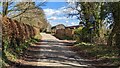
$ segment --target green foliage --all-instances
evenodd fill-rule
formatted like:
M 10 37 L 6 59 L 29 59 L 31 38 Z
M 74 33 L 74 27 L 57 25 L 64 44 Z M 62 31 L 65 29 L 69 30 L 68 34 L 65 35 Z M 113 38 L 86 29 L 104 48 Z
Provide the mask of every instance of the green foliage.
M 77 40 L 77 42 L 80 42 L 82 37 L 82 31 L 83 27 L 79 27 L 79 28 L 74 30 L 75 34 L 76 35 L 75 40 Z
M 102 3 L 94 2 L 78 2 L 76 3 L 76 7 L 73 8 L 77 9 L 78 10 L 75 10 L 79 12 L 78 14 L 70 14 L 73 15 L 80 15 L 80 18 L 77 18 L 83 21 L 79 23 L 85 26 L 84 27 L 82 30 L 83 31 L 76 30 L 76 32 L 78 36 L 77 38 L 79 38 L 78 41 L 81 42 L 79 41 L 83 42 L 81 41 L 86 42 L 97 42 L 94 40 L 102 38 L 103 40 L 102 36 L 105 35 L 102 33 L 105 33 L 101 31 L 101 28 L 104 26 L 101 26 L 105 24 L 102 23 L 106 16 L 107 11 L 103 9 L 107 8 L 105 7 L 107 6 L 104 6 L 108 4 L 105 4 L 101 2 Z M 77 8 L 78 6 L 79 7 L 82 9 L 78 9 Z M 92 28 L 92 32 L 91 30 Z
M 3 39 L 3 44 L 4 42 L 3 46 L 4 44 L 3 48 L 6 52 L 9 47 L 9 43 L 7 39 L 5 39 L 4 41 Z
M 89 43 L 82 42 L 75 45 L 76 46 L 80 47 L 84 49 L 88 48 L 92 48 L 96 45 Z
M 19 54 L 23 53 L 23 51 L 29 47 L 30 43 L 34 43 L 38 41 L 38 39 L 33 39 L 35 38 L 28 40 L 27 39 L 24 43 L 20 43 L 19 47 L 17 44 L 13 44 L 15 45 L 13 47 L 15 48 L 11 48 L 9 44 L 8 40 L 3 40 L 4 44 L 3 47 L 4 51 L 8 51 L 16 53 L 17 55 L 21 55 Z
M 94 44 L 82 42 L 78 44 L 75 45 L 78 46 L 96 46 Z
M 35 43 L 41 41 L 39 39 L 33 38 L 30 40 L 31 43 Z
M 74 30 L 75 32 L 75 34 L 80 35 L 82 32 L 83 27 L 79 27 L 79 28 Z
M 20 55 L 24 53 L 23 52 L 30 46 L 30 43 L 34 43 L 38 41 L 38 39 L 33 39 L 35 38 L 27 40 L 23 43 L 20 43 L 19 47 L 17 44 L 14 44 L 14 48 L 11 48 L 9 43 L 8 39 L 4 39 L 3 42 L 4 43 L 3 46 L 2 57 L 3 59 L 1 60 L 5 63 L 2 65 L 6 65 L 8 63 L 8 59 L 12 60 L 13 61 L 14 61 L 18 58 L 20 58 Z
M 92 32 L 90 29 L 91 27 L 89 25 L 89 28 L 85 27 L 80 27 L 77 29 L 75 29 L 75 33 L 77 42 L 91 42 L 91 41 L 94 36 L 93 30 Z
M 115 44 L 119 49 L 120 51 L 120 33 L 119 35 L 120 31 L 120 22 L 119 24 L 120 20 L 120 12 L 119 14 L 120 10 L 119 11 L 120 7 L 120 2 L 112 2 L 114 3 L 109 3 L 107 4 L 113 7 L 110 7 L 108 11 L 111 11 L 113 14 L 114 20 L 113 24 L 113 28 L 109 36 L 108 41 L 109 42 L 107 42 L 109 46 L 113 45 L 114 41 L 115 43 Z M 120 54 L 119 53 L 119 55 L 120 55 Z
M 10 59 L 15 61 L 17 57 L 17 56 L 13 54 L 9 51 L 4 51 L 6 56 Z M 4 57 L 3 56 L 3 58 L 4 58 Z
M 63 39 L 68 40 L 72 40 L 74 39 L 68 36 L 64 36 Z

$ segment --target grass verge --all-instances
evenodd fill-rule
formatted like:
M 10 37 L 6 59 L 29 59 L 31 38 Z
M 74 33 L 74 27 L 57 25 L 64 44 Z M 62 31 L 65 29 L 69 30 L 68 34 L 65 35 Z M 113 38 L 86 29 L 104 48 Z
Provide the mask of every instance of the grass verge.
M 117 65 L 120 65 L 120 57 L 118 57 L 118 52 L 119 52 L 117 48 L 118 47 L 113 46 L 101 45 L 97 45 L 89 43 L 87 43 L 81 42 L 83 43 L 76 44 L 73 49 L 75 51 L 81 56 L 84 58 L 94 60 L 92 59 L 97 59 L 95 60 L 99 59 L 105 61 L 105 63 L 109 63 Z

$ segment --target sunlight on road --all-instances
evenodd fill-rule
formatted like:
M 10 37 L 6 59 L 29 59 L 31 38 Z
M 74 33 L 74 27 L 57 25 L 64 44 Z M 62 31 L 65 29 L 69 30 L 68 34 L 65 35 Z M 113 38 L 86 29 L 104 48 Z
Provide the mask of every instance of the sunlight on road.
M 60 40 L 50 34 L 42 33 L 40 33 L 42 37 L 42 40 L 44 40 L 48 41 L 46 40 L 50 41 L 54 41 L 54 40 L 58 41 Z
M 37 64 L 37 66 L 48 66 L 59 67 L 59 66 L 64 68 L 67 67 L 72 68 L 72 67 L 76 68 L 83 67 L 87 67 L 88 65 L 84 63 L 81 64 L 80 61 L 84 61 L 84 59 L 80 58 L 82 57 L 77 56 L 76 52 L 71 51 L 69 48 L 71 46 L 65 46 L 68 44 L 64 42 L 60 42 L 60 40 L 49 34 L 43 33 L 41 33 L 42 37 L 42 41 L 38 43 L 40 44 L 37 45 L 32 47 L 33 49 L 35 48 L 39 48 L 35 50 L 30 50 L 28 54 L 36 57 L 36 60 L 35 58 L 31 59 L 25 59 L 30 61 L 34 60 L 32 61 L 38 61 Z

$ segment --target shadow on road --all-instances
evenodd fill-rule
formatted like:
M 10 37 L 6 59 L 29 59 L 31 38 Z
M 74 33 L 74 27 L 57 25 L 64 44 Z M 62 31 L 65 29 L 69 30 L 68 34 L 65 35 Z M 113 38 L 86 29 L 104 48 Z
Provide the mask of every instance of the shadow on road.
M 35 46 L 30 46 L 26 52 L 25 58 L 24 59 L 25 61 L 34 62 L 45 62 L 54 63 L 58 63 L 64 65 L 72 66 L 77 67 L 81 67 L 84 63 L 83 64 L 78 62 L 79 61 L 83 62 L 82 61 L 84 60 L 82 59 L 76 55 L 76 53 L 70 50 L 69 47 L 72 47 L 70 46 L 74 44 L 75 43 L 61 41 L 51 40 L 41 40 L 40 42 L 36 43 L 35 42 Z

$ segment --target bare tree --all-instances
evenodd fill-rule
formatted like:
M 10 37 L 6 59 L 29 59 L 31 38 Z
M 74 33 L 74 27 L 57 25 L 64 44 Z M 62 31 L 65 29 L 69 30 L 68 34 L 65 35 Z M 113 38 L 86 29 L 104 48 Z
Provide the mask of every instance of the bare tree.
M 6 16 L 10 13 L 15 12 L 17 13 L 10 17 L 13 18 L 14 18 L 20 15 L 21 15 L 27 11 L 33 9 L 35 9 L 43 5 L 44 5 L 45 2 L 41 2 L 37 5 L 33 7 L 30 7 L 31 3 L 34 4 L 36 3 L 34 2 L 4 2 L 2 3 L 3 11 L 2 12 L 3 16 Z M 21 6 L 22 6 L 22 7 L 21 8 Z
M 5 17 L 3 16 L 7 16 L 11 18 L 16 19 L 20 22 L 24 22 L 30 25 L 35 26 L 39 28 L 46 28 L 47 21 L 43 10 L 42 10 L 41 6 L 44 6 L 45 2 L 39 2 L 36 6 L 35 2 L 3 2 L 2 6 L 3 4 L 3 7 L 2 16 Z

